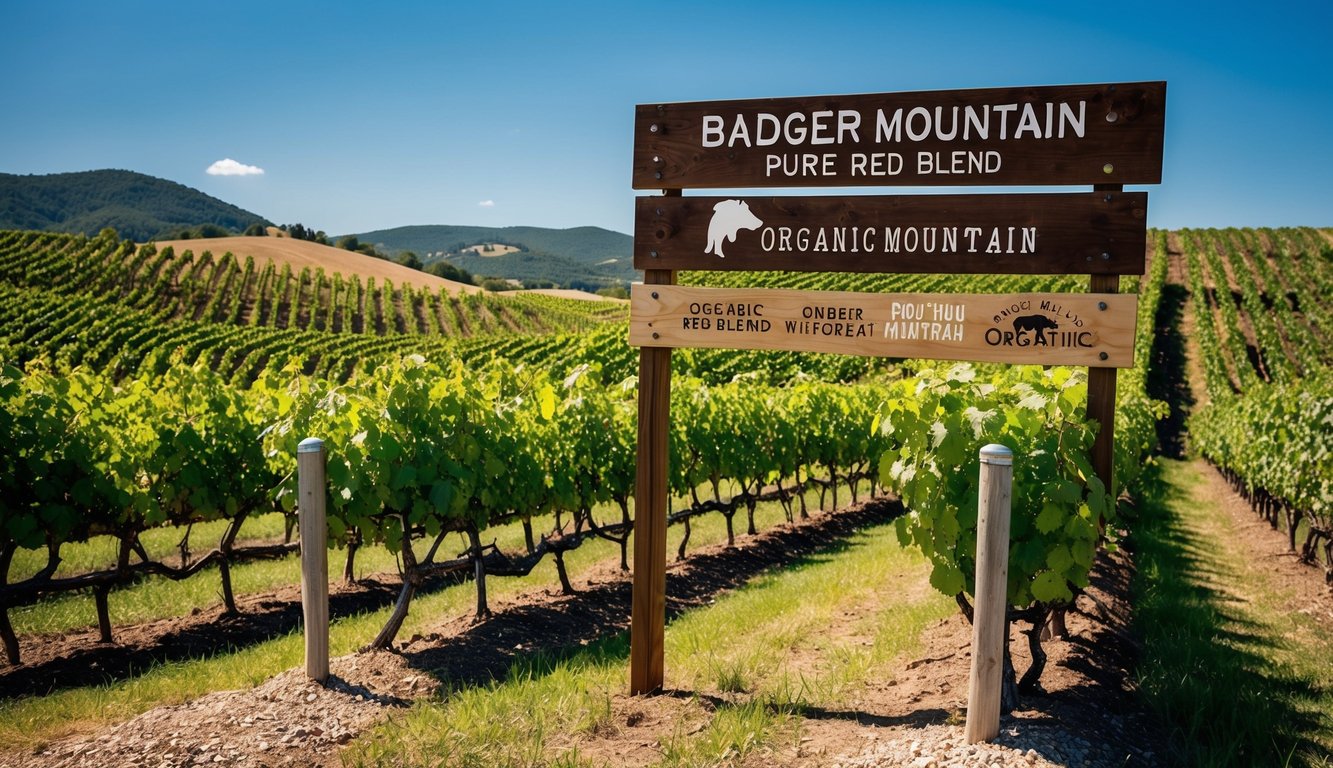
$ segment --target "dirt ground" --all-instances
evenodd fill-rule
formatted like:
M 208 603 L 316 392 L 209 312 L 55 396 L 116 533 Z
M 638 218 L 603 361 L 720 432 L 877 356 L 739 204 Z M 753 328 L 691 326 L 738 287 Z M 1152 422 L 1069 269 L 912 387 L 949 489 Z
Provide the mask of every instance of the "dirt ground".
M 476 626 L 463 616 L 402 643 L 395 651 L 357 654 L 334 660 L 331 684 L 323 688 L 292 669 L 252 690 L 213 693 L 186 704 L 153 710 L 129 721 L 17 754 L 0 747 L 0 766 L 339 765 L 338 750 L 362 731 L 436 692 L 440 680 L 477 685 L 503 673 L 521 653 L 579 645 L 626 628 L 631 585 L 612 559 L 577 582 L 578 593 L 567 597 L 542 588 L 493 605 L 495 618 Z M 1097 749 L 1138 758 L 1134 764 L 1154 765 L 1161 736 L 1135 696 L 1133 669 L 1137 646 L 1129 630 L 1132 553 L 1124 550 L 1098 561 L 1091 587 L 1068 615 L 1068 640 L 1046 642 L 1049 657 L 1041 695 L 1027 695 L 1003 727 L 1016 736 L 1058 724 L 1062 733 L 1091 733 Z M 923 649 L 890 679 L 874 681 L 836 709 L 803 710 L 799 741 L 763 751 L 743 764 L 774 766 L 893 765 L 897 762 L 852 762 L 856 755 L 894 741 L 907 743 L 964 721 L 971 627 L 957 614 L 929 627 L 922 637 Z M 30 662 L 19 668 L 0 668 L 0 688 L 7 695 L 78 684 L 78 668 L 107 675 L 119 667 L 139 666 L 145 658 L 167 658 L 177 642 L 199 649 L 244 644 L 290 630 L 298 610 L 297 595 L 286 591 L 248 599 L 242 617 L 226 619 L 208 613 L 118 630 L 118 643 L 107 647 L 80 633 L 30 644 Z M 670 614 L 700 605 L 768 568 L 779 567 L 894 514 L 896 505 L 879 501 L 766 532 L 736 548 L 713 547 L 696 551 L 685 563 L 673 565 L 668 580 Z M 696 692 L 671 690 L 654 697 L 615 696 L 612 708 L 621 727 L 602 730 L 578 743 L 581 754 L 618 766 L 640 765 L 660 758 L 659 741 L 686 722 L 704 728 L 719 701 Z M 1333 601 L 1320 573 L 1285 553 L 1285 539 L 1259 520 L 1216 474 L 1205 467 L 1206 497 L 1235 520 L 1248 555 L 1294 588 L 1293 609 L 1313 615 L 1333 632 Z M 390 584 L 369 585 L 358 598 L 340 593 L 343 611 L 392 599 Z M 1028 666 L 1026 638 L 1016 625 L 1010 640 L 1019 674 Z M 830 639 L 846 642 L 857 624 L 855 611 L 829 626 Z M 790 664 L 819 664 L 816 650 L 808 660 L 793 658 Z M 1032 765 L 1067 764 L 1053 759 Z
M 613 560 L 595 569 L 577 584 L 579 593 L 567 597 L 542 589 L 494 604 L 495 618 L 476 626 L 463 616 L 406 641 L 392 652 L 356 654 L 334 661 L 331 685 L 321 688 L 293 669 L 252 690 L 214 693 L 184 705 L 160 708 L 97 733 L 76 736 L 20 754 L 0 752 L 0 764 L 23 766 L 195 765 L 204 757 L 209 765 L 337 765 L 339 749 L 360 732 L 436 691 L 440 680 L 477 685 L 503 673 L 520 653 L 579 645 L 626 628 L 631 585 Z M 1153 725 L 1138 708 L 1131 681 L 1135 646 L 1126 629 L 1131 559 L 1123 552 L 1098 563 L 1093 586 L 1068 616 L 1069 640 L 1050 643 L 1044 694 L 1025 697 L 1008 728 L 1054 723 L 1071 730 L 1085 730 L 1125 753 L 1151 752 Z M 762 754 L 763 765 L 786 766 L 826 765 L 880 739 L 963 722 L 972 628 L 959 614 L 929 627 L 922 639 L 923 651 L 891 679 L 872 682 L 840 708 L 804 710 L 800 742 Z M 233 621 L 229 644 L 245 643 L 241 627 L 251 627 L 253 643 L 283 629 L 275 618 L 297 610 L 295 593 L 251 597 L 241 618 L 227 619 L 205 614 L 119 630 L 117 645 L 104 647 L 83 636 L 52 637 L 24 668 L 3 670 L 0 687 L 7 689 L 23 680 L 39 688 L 75 684 L 76 668 L 106 670 L 158 654 L 182 637 L 204 637 Z M 878 501 L 764 533 L 735 548 L 704 548 L 670 570 L 668 608 L 671 615 L 703 603 L 761 572 L 827 546 L 896 512 L 896 504 Z M 716 702 L 688 690 L 651 697 L 616 696 L 612 707 L 623 727 L 601 731 L 579 744 L 580 753 L 616 765 L 638 765 L 661 758 L 658 740 L 685 722 L 704 727 Z M 830 640 L 846 642 L 857 624 L 855 610 L 829 627 Z M 1011 641 L 1019 673 L 1027 667 L 1026 638 L 1016 629 Z M 392 590 L 383 583 L 367 590 L 364 602 L 385 602 Z M 816 650 L 808 660 L 792 659 L 791 664 L 819 664 Z
M 1284 602 L 1290 612 L 1311 616 L 1329 635 L 1333 635 L 1333 586 L 1324 581 L 1323 567 L 1301 562 L 1296 552 L 1289 551 L 1286 534 L 1273 528 L 1253 511 L 1245 500 L 1233 491 L 1219 472 L 1202 460 L 1197 460 L 1192 464 L 1204 480 L 1196 493 L 1207 506 L 1215 509 L 1229 521 L 1230 539 L 1243 550 L 1243 561 L 1269 576 L 1271 583 L 1281 585 Z

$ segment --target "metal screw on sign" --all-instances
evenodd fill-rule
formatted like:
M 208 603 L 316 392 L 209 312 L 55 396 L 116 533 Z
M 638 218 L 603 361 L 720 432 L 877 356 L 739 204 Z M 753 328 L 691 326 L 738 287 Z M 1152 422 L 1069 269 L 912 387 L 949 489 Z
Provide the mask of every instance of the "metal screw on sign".
M 1114 166 L 1110 163 L 1106 163 L 1103 167 L 1103 172 L 1108 175 L 1114 172 Z
M 1107 310 L 1108 306 L 1106 302 L 1102 301 L 1098 301 L 1098 309 L 1102 311 Z M 656 297 L 656 294 L 653 296 Z
M 1109 253 L 1110 252 L 1103 252 L 1101 256 L 1103 260 L 1109 260 L 1111 257 Z
M 1108 353 L 1103 351 L 1099 353 L 1099 359 L 1103 361 L 1107 360 L 1109 356 Z
M 650 132 L 655 133 L 659 132 L 659 126 L 656 124 L 651 124 L 650 127 Z
M 659 339 L 661 335 L 657 332 L 653 332 L 652 337 L 654 339 Z
M 650 254 L 649 254 L 651 258 L 658 258 L 659 256 L 659 252 L 657 251 L 650 251 Z
M 654 299 L 658 299 L 659 297 L 659 293 L 655 291 L 651 293 L 652 298 Z
M 1107 122 L 1115 123 L 1118 119 L 1118 113 L 1114 111 L 1110 111 L 1106 116 Z

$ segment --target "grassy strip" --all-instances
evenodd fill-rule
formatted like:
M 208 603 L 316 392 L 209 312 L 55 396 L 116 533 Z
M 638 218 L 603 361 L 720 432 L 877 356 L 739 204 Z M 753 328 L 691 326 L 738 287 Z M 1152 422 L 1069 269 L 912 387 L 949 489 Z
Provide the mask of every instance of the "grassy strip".
M 1310 617 L 1290 610 L 1284 587 L 1274 575 L 1249 559 L 1239 543 L 1232 519 L 1202 492 L 1201 465 L 1162 459 L 1162 473 L 1148 494 L 1137 530 L 1136 625 L 1146 644 L 1138 672 L 1141 691 L 1169 729 L 1171 755 L 1180 764 L 1194 766 L 1286 765 L 1328 768 L 1333 760 L 1333 642 Z
M 668 627 L 666 637 L 666 686 L 686 701 L 671 730 L 658 738 L 649 759 L 662 766 L 698 766 L 740 763 L 799 742 L 802 709 L 844 704 L 855 690 L 876 677 L 892 677 L 892 661 L 913 650 L 925 625 L 957 610 L 951 601 L 926 588 L 901 595 L 900 583 L 925 584 L 928 567 L 919 554 L 900 548 L 890 525 L 861 532 L 838 551 L 811 556 L 792 567 L 761 576 L 707 608 L 686 612 Z M 588 755 L 602 734 L 613 733 L 620 727 L 613 714 L 627 687 L 627 637 L 622 633 L 569 654 L 532 656 L 514 665 L 506 681 L 447 692 L 440 700 L 418 706 L 403 721 L 386 724 L 353 744 L 343 762 L 358 766 L 420 765 L 455 766 L 593 766 L 602 761 Z
M 0 701 L 0 743 L 22 748 L 120 721 L 155 707 L 183 702 L 213 691 L 248 688 L 302 663 L 303 641 L 298 633 L 209 658 L 156 666 L 135 679 L 102 686 L 64 690 L 42 697 Z M 475 607 L 475 589 L 469 582 L 417 597 L 399 638 L 425 632 L 448 617 L 470 615 Z M 331 652 L 334 656 L 352 652 L 369 643 L 387 618 L 388 608 L 335 621 L 331 628 Z M 493 605 L 507 597 L 532 589 L 560 589 L 553 561 L 546 559 L 528 577 L 488 579 L 488 592 Z M 618 546 L 596 538 L 566 555 L 566 564 L 573 579 L 602 561 L 619 559 Z M 694 521 L 691 549 L 725 541 L 724 521 L 720 515 L 707 515 Z M 483 540 L 496 539 L 512 552 L 522 546 L 522 528 L 516 524 L 488 530 Z M 785 520 L 779 504 L 761 504 L 756 521 L 762 530 Z M 291 568 L 289 583 L 299 582 L 299 566 L 294 559 L 281 564 Z M 673 526 L 668 543 L 673 552 L 682 532 Z M 186 582 L 208 582 L 208 589 L 216 589 L 216 582 L 200 577 Z M 140 585 L 151 600 L 152 588 L 159 584 Z M 179 615 L 182 605 L 177 603 L 168 615 Z M 813 510 L 818 498 L 808 499 Z

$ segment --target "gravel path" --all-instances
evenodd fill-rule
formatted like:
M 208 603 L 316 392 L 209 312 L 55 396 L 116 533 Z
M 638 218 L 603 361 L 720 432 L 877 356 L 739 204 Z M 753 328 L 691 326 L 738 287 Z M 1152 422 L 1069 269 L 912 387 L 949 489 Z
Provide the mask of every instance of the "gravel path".
M 902 766 L 913 768 L 1120 768 L 1126 766 L 1157 766 L 1161 760 L 1152 752 L 1134 748 L 1118 749 L 1109 742 L 1093 742 L 1072 733 L 1063 726 L 1018 718 L 1003 718 L 999 737 L 993 742 L 970 745 L 965 742 L 962 726 L 941 725 L 907 729 L 892 729 L 886 734 L 871 734 L 870 744 L 856 754 L 839 758 L 832 764 L 837 768 L 885 768 Z M 1108 718 L 1107 726 L 1114 729 L 1120 727 L 1115 718 Z
M 191 766 L 307 766 L 335 760 L 338 749 L 395 709 L 407 706 L 413 699 L 430 695 L 436 687 L 434 679 L 409 669 L 398 654 L 380 652 L 340 657 L 332 661 L 328 688 L 308 680 L 303 669 L 286 671 L 254 689 L 211 693 L 185 704 L 158 708 L 87 737 L 62 740 L 20 759 L 15 768 L 183 768 Z

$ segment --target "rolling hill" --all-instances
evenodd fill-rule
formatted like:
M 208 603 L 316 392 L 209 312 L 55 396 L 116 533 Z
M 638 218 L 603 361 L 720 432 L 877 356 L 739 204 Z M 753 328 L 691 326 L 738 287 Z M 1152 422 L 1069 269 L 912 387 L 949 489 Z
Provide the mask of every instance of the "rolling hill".
M 93 235 L 108 227 L 115 229 L 122 237 L 142 241 L 188 228 L 209 224 L 238 233 L 255 224 L 270 224 L 263 217 L 175 182 L 125 170 L 97 170 L 93 171 L 39 175 L 20 175 L 0 173 L 0 229 L 27 229 Z
M 238 234 L 255 225 L 271 225 L 265 218 L 178 183 L 124 169 L 40 175 L 0 174 L 0 229 L 48 231 L 92 235 L 110 227 L 122 237 L 140 241 L 176 239 L 182 230 L 216 227 L 215 234 Z M 392 255 L 412 250 L 427 264 L 443 260 L 480 277 L 492 276 L 589 291 L 639 280 L 641 276 L 632 266 L 632 238 L 625 234 L 590 226 L 561 229 L 522 226 L 496 227 L 425 225 L 373 231 L 354 235 L 361 242 L 375 245 L 381 253 Z M 251 238 L 224 244 L 217 237 L 175 244 L 177 249 L 208 250 L 280 261 L 324 266 L 328 270 L 368 276 L 390 266 L 367 259 L 365 269 L 344 263 L 349 252 L 333 249 L 319 252 L 330 258 L 312 257 L 290 242 Z M 435 285 L 430 276 L 403 270 L 393 281 Z
M 413 251 L 426 263 L 445 260 L 478 276 L 497 276 L 522 280 L 549 280 L 560 285 L 587 289 L 639 280 L 642 275 L 632 267 L 632 236 L 592 226 L 561 229 L 520 226 L 498 228 L 444 225 L 423 225 L 402 227 L 354 234 L 359 241 L 372 244 L 388 254 Z M 470 247 L 485 244 L 517 246 L 519 250 L 496 249 L 491 255 Z
M 314 269 L 323 268 L 327 274 L 339 273 L 348 277 L 355 275 L 365 278 L 373 277 L 381 283 L 387 279 L 398 285 L 408 284 L 433 291 L 443 288 L 450 294 L 473 293 L 482 291 L 478 287 L 445 279 L 392 262 L 363 254 L 304 240 L 284 237 L 237 237 L 160 241 L 155 244 L 160 249 L 170 246 L 177 254 L 191 249 L 197 256 L 208 250 L 219 257 L 228 252 L 239 259 L 251 256 L 259 263 L 272 262 L 279 266 L 289 263 L 295 273 L 307 267 Z

